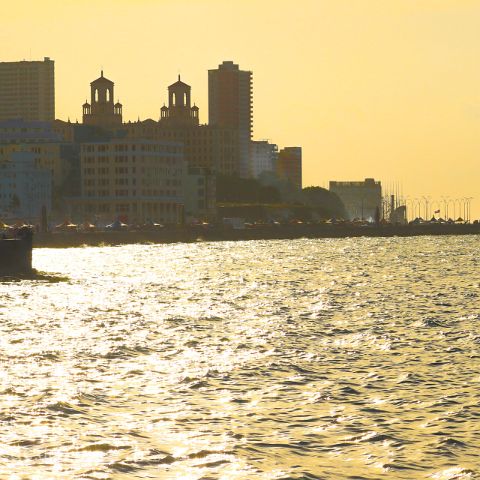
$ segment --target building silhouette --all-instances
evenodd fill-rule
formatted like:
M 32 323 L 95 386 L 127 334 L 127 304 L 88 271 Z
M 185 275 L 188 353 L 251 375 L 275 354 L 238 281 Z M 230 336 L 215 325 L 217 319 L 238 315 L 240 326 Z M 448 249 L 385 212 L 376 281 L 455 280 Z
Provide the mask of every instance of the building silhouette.
M 0 62 L 0 121 L 18 118 L 28 121 L 54 121 L 55 115 L 54 61 L 46 56 L 43 61 Z
M 178 141 L 184 143 L 184 156 L 189 167 L 206 169 L 209 173 L 219 173 L 225 175 L 234 175 L 239 173 L 240 169 L 239 141 L 237 128 L 200 124 L 199 119 L 199 109 L 196 105 L 191 106 L 191 87 L 179 79 L 178 81 L 168 87 L 168 105 L 161 108 L 159 121 L 149 119 L 142 121 L 124 123 L 124 130 L 127 137 L 133 139 L 140 139 Z
M 239 148 L 239 175 L 243 177 L 249 177 L 250 152 L 253 124 L 252 79 L 252 71 L 241 71 L 238 65 L 230 61 L 225 61 L 216 69 L 208 70 L 209 125 L 235 129 L 237 132 Z
M 87 101 L 83 104 L 83 124 L 88 125 L 101 127 L 105 128 L 122 125 L 122 105 L 118 102 L 114 104 L 114 82 L 103 76 L 103 69 L 99 78 L 91 82 L 91 100 L 89 104 Z
M 376 181 L 372 178 L 367 178 L 363 181 L 329 181 L 329 190 L 337 195 L 344 205 L 348 216 L 348 220 L 359 219 L 372 221 L 375 220 L 377 213 L 382 211 L 382 189 L 380 181 Z
M 179 74 L 178 81 L 168 87 L 168 107 L 164 106 L 161 109 L 160 122 L 165 125 L 172 126 L 199 126 L 199 108 L 196 106 L 191 106 L 191 86 L 183 82 L 182 82 Z

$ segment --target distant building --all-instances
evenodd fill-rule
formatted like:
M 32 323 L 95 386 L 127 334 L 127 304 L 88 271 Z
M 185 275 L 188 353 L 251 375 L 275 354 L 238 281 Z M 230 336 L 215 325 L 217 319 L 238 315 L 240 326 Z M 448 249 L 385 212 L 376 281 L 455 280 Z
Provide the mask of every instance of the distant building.
M 0 162 L 9 161 L 10 157 L 13 152 L 29 152 L 33 154 L 34 163 L 36 167 L 40 167 L 50 171 L 53 183 L 52 188 L 61 188 L 68 173 L 69 169 L 67 154 L 63 146 L 63 142 L 60 135 L 53 131 L 51 122 L 27 121 L 19 119 L 14 120 L 0 121 Z
M 52 192 L 51 187 L 52 183 L 50 170 L 39 168 L 35 163 L 34 153 L 28 152 L 12 152 L 9 156 L 9 160 L 0 163 L 0 216 L 3 218 L 19 218 L 26 221 L 37 223 L 40 219 L 43 206 L 45 207 L 48 213 L 51 209 L 51 204 Z
M 382 203 L 382 190 L 380 181 L 376 181 L 372 178 L 368 178 L 363 181 L 330 181 L 329 186 L 329 190 L 337 195 L 344 204 L 349 220 L 356 219 L 363 219 L 371 221 L 375 220 L 377 209 L 381 215 Z
M 282 179 L 287 181 L 297 189 L 302 189 L 302 147 L 285 147 L 279 151 L 277 161 L 277 175 Z
M 54 61 L 46 56 L 43 61 L 0 62 L 0 121 L 18 118 L 29 121 L 54 121 L 55 115 Z
M 102 69 L 100 77 L 91 83 L 91 100 L 89 104 L 87 101 L 83 104 L 83 123 L 86 125 L 108 128 L 122 125 L 122 105 L 118 102 L 114 104 L 114 82 L 104 77 Z
M 184 210 L 185 221 L 190 222 L 195 220 L 202 221 L 215 219 L 216 215 L 216 177 L 210 170 L 196 167 L 186 169 L 184 184 L 185 208 Z
M 121 217 L 133 222 L 153 221 L 167 223 L 180 223 L 184 201 L 183 192 L 184 166 L 183 145 L 173 142 L 126 139 L 116 139 L 109 142 L 85 143 L 81 145 L 81 197 L 73 201 L 74 214 L 88 219 L 101 218 L 108 221 Z
M 208 75 L 209 119 L 209 125 L 227 128 L 232 128 L 237 131 L 239 146 L 239 164 L 238 173 L 243 177 L 249 177 L 250 149 L 250 143 L 252 138 L 253 118 L 252 85 L 252 71 L 241 71 L 238 65 L 230 61 L 225 61 L 216 69 L 209 70 Z
M 165 123 L 148 120 L 124 124 L 127 139 L 146 139 L 158 141 L 168 141 L 181 142 L 184 146 L 184 152 L 185 160 L 189 167 L 205 168 L 224 175 L 233 175 L 238 173 L 238 137 L 235 130 L 207 125 L 201 125 L 194 127 L 167 126 Z
M 51 122 L 41 121 L 29 121 L 17 118 L 18 119 L 13 119 L 0 121 L 0 144 L 44 143 L 49 143 L 62 142 L 63 140 L 61 136 L 53 130 Z
M 251 144 L 250 171 L 250 175 L 254 178 L 258 179 L 263 172 L 274 172 L 276 169 L 276 165 L 278 154 L 278 146 L 267 141 L 263 140 L 264 141 L 252 141 Z
M 199 125 L 199 108 L 191 105 L 191 86 L 179 80 L 168 87 L 168 95 L 169 99 L 168 106 L 162 106 L 160 113 L 160 118 L 158 122 L 151 119 L 135 122 L 128 122 L 123 125 L 126 138 L 134 139 L 150 139 L 148 140 L 183 142 L 185 160 L 189 168 L 203 168 L 219 174 L 228 175 L 239 174 L 239 141 L 238 132 L 236 128 L 207 125 Z

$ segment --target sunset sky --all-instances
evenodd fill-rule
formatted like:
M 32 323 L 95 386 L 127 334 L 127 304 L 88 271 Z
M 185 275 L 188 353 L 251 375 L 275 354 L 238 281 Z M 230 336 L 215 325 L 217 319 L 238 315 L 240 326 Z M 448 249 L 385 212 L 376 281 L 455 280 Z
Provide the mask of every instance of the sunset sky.
M 81 120 L 81 106 L 89 94 L 89 83 L 98 77 L 102 66 L 106 76 L 115 82 L 115 95 L 124 104 L 124 120 L 158 119 L 160 108 L 167 99 L 166 90 L 180 72 L 184 81 L 192 86 L 192 97 L 200 108 L 201 123 L 208 122 L 207 71 L 225 60 L 233 60 L 243 69 L 253 71 L 254 93 L 254 139 L 267 139 L 282 146 L 302 145 L 304 154 L 304 185 L 327 185 L 329 180 L 360 180 L 370 176 L 380 179 L 387 185 L 397 182 L 409 197 L 428 196 L 432 202 L 446 196 L 451 198 L 474 197 L 472 212 L 478 219 L 480 211 L 480 0 L 85 0 L 18 0 L 2 6 L 0 37 L 0 61 L 38 60 L 48 56 L 55 60 L 56 78 L 56 117 L 62 119 Z

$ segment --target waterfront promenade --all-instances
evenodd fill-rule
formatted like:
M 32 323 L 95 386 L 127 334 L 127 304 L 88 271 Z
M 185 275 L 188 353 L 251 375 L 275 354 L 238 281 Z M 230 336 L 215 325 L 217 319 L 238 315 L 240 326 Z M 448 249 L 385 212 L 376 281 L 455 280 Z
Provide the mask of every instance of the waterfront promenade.
M 167 227 L 151 231 L 111 231 L 37 233 L 34 238 L 34 247 L 69 247 L 130 244 L 143 243 L 164 243 L 210 241 L 235 241 L 281 239 L 314 238 L 380 237 L 400 237 L 434 235 L 465 235 L 480 234 L 480 223 L 472 224 L 421 224 L 399 225 L 372 225 L 360 226 L 340 224 L 311 224 L 277 225 L 270 226 L 262 225 L 238 230 L 229 228 L 211 226 L 179 227 Z

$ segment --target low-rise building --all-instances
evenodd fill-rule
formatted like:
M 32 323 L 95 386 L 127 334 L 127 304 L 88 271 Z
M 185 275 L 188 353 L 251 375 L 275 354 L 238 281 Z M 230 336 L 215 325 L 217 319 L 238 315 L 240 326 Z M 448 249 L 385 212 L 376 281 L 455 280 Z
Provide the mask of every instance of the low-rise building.
M 196 167 L 189 167 L 186 171 L 184 182 L 185 208 L 185 222 L 190 223 L 196 221 L 210 221 L 215 219 L 216 215 L 216 176 L 208 169 Z
M 52 184 L 52 208 L 62 211 L 66 196 L 79 195 L 79 180 L 78 175 L 79 153 L 78 146 L 65 141 L 59 133 L 55 131 L 52 122 L 34 121 L 27 121 L 20 119 L 0 121 L 0 163 L 9 161 L 12 153 L 17 152 L 28 152 L 32 154 L 36 166 L 50 171 Z
M 374 221 L 377 215 L 381 214 L 382 202 L 382 190 L 380 181 L 376 181 L 372 178 L 367 178 L 363 181 L 330 181 L 329 186 L 329 190 L 337 195 L 344 204 L 349 220 L 358 219 L 362 219 L 370 221 Z
M 14 219 L 21 219 L 35 224 L 39 222 L 44 207 L 48 213 L 51 209 L 52 187 L 51 172 L 47 169 L 41 168 L 36 164 L 34 154 L 30 152 L 19 151 L 10 153 L 8 161 L 0 162 L 0 215 L 3 219 L 7 218 Z
M 107 142 L 93 142 L 81 144 L 80 157 L 81 183 L 81 197 L 73 200 L 73 214 L 91 220 L 98 218 L 109 221 L 119 218 L 132 222 L 144 222 L 149 221 L 167 223 L 177 223 L 181 221 L 184 203 L 184 162 L 183 147 L 180 143 L 161 141 L 122 139 L 117 139 Z

